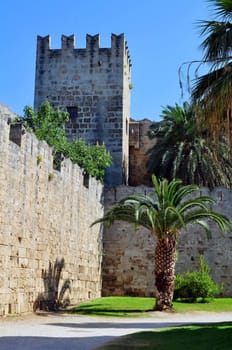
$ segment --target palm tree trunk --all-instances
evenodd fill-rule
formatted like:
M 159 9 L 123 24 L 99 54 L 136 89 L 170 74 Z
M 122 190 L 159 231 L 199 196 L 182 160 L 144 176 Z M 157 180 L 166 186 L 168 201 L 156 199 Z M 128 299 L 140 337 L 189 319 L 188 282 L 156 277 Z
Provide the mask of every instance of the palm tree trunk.
M 174 288 L 175 273 L 176 253 L 176 240 L 175 236 L 170 236 L 166 238 L 158 238 L 157 241 L 155 251 L 155 275 L 156 297 L 156 301 L 155 310 L 160 311 L 172 311 L 172 304 Z

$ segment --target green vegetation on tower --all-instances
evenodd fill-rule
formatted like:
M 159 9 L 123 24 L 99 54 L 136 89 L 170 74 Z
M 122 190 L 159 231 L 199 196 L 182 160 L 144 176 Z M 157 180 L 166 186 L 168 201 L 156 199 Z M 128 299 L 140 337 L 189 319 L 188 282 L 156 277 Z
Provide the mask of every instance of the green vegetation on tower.
M 45 140 L 55 151 L 54 157 L 55 161 L 59 160 L 63 153 L 63 156 L 71 159 L 75 163 L 79 165 L 86 172 L 97 179 L 103 181 L 106 168 L 111 166 L 112 158 L 104 145 L 97 144 L 88 146 L 81 138 L 70 142 L 67 139 L 65 132 L 65 124 L 69 119 L 69 115 L 67 112 L 63 112 L 59 110 L 53 110 L 53 109 L 48 101 L 47 101 L 41 105 L 38 112 L 36 112 L 30 107 L 25 107 L 24 112 L 24 117 L 17 120 L 23 123 L 25 127 L 33 131 L 39 140 Z

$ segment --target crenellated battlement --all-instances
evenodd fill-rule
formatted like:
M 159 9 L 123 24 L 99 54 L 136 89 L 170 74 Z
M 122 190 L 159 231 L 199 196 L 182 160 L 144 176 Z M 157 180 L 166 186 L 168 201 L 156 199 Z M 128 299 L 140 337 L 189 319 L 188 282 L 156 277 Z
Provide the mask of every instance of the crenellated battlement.
M 75 47 L 75 37 L 74 35 L 68 36 L 62 35 L 61 38 L 62 45 L 62 49 L 74 49 Z
M 48 35 L 44 37 L 38 36 L 37 37 L 37 53 L 39 50 L 42 54 L 43 53 L 51 48 L 51 39 L 50 35 Z
M 67 36 L 62 34 L 61 39 L 61 49 L 52 49 L 51 44 L 51 39 L 50 34 L 44 37 L 40 36 L 37 36 L 37 51 L 40 55 L 44 55 L 50 51 L 58 51 L 56 50 L 62 51 L 73 50 L 78 53 L 78 50 L 82 56 L 85 56 L 85 50 L 86 52 L 86 57 L 88 52 L 98 52 L 102 50 L 108 50 L 112 51 L 112 55 L 114 54 L 118 55 L 123 52 L 124 52 L 127 57 L 128 64 L 131 66 L 131 61 L 128 47 L 123 34 L 118 35 L 111 33 L 111 48 L 100 48 L 100 34 L 93 35 L 87 34 L 86 37 L 86 48 L 76 48 L 75 43 L 76 39 L 74 34 Z
M 92 36 L 92 35 L 87 34 L 86 37 L 86 49 L 89 50 L 99 50 L 100 48 L 100 35 L 98 34 Z

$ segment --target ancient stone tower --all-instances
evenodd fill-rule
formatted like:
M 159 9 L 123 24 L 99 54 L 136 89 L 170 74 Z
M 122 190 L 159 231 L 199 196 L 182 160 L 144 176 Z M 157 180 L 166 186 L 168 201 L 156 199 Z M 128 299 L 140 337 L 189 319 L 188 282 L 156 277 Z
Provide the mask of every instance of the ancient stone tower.
M 51 49 L 50 36 L 42 37 L 38 36 L 37 41 L 35 88 L 34 109 L 38 110 L 39 106 L 47 99 L 54 107 L 70 113 L 70 121 L 67 125 L 67 134 L 70 139 L 83 138 L 88 144 L 105 143 L 113 158 L 113 164 L 106 174 L 106 183 L 111 186 L 127 183 L 128 177 L 130 101 L 131 77 L 131 65 L 128 48 L 123 34 L 118 35 L 111 34 L 111 48 L 100 48 L 99 41 L 99 35 L 86 35 L 86 48 L 75 49 L 75 36 L 62 36 L 62 49 Z

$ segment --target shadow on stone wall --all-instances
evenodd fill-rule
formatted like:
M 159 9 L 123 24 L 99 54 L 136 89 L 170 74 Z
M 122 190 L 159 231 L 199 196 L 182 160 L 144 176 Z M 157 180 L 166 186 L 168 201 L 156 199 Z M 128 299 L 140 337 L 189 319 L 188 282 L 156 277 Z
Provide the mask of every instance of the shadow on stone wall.
M 64 257 L 61 260 L 57 259 L 53 265 L 50 261 L 48 270 L 42 270 L 42 276 L 44 284 L 44 292 L 39 294 L 35 301 L 33 305 L 33 311 L 35 312 L 38 310 L 51 311 L 55 311 L 61 308 L 67 307 L 70 303 L 69 294 L 71 291 L 71 283 L 69 279 L 64 280 L 60 287 L 61 281 L 61 277 L 62 271 L 65 265 Z

